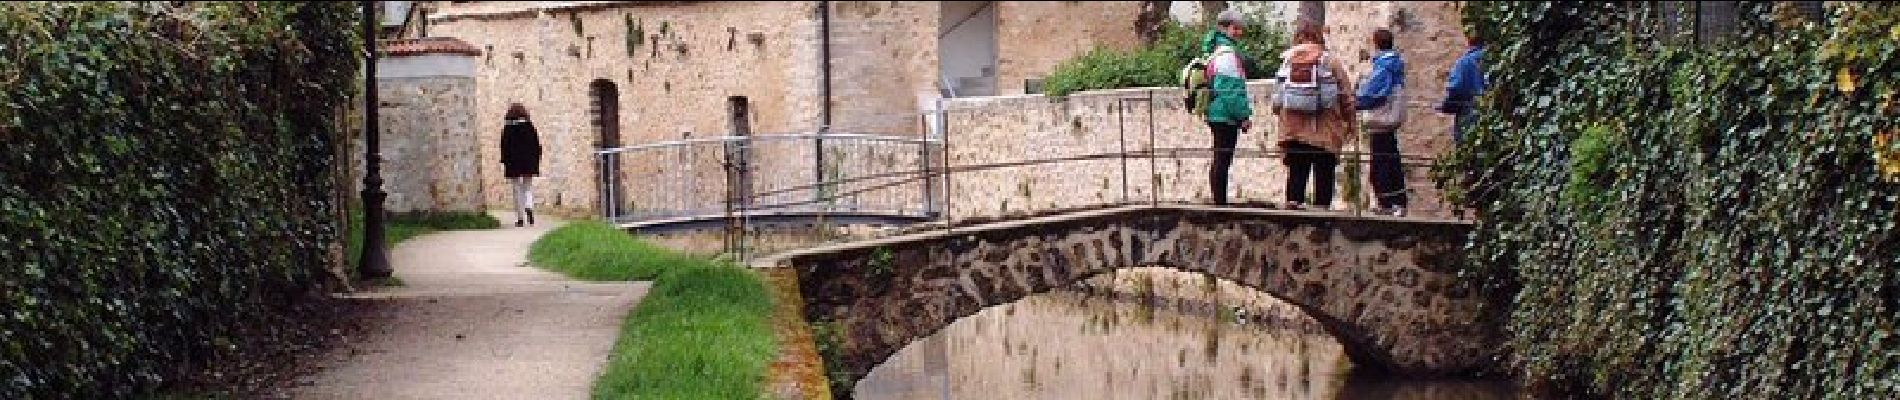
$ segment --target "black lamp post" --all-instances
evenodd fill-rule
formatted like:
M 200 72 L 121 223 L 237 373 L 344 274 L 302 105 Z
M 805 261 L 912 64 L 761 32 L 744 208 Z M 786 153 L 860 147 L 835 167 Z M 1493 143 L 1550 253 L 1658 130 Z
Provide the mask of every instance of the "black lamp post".
M 361 278 L 372 279 L 389 277 L 392 272 L 386 251 L 383 201 L 387 195 L 381 189 L 378 114 L 378 106 L 375 67 L 378 50 L 376 46 L 378 21 L 375 1 L 362 1 L 364 19 L 363 30 L 365 45 L 365 102 L 364 129 L 366 152 L 366 172 L 362 194 L 364 209 L 364 235 L 358 267 Z

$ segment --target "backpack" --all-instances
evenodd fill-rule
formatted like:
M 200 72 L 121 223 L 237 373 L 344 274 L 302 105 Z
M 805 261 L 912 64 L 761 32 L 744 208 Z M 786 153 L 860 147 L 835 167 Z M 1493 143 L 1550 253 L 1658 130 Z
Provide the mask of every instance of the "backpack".
M 1329 54 L 1323 53 L 1315 62 L 1307 63 L 1284 62 L 1280 72 L 1281 84 L 1275 100 L 1282 109 L 1304 113 L 1318 113 L 1335 107 L 1339 93 L 1340 85 L 1328 66 Z
M 1209 59 L 1209 55 L 1203 55 L 1193 59 L 1180 70 L 1178 81 L 1181 88 L 1186 90 L 1184 101 L 1186 110 L 1196 115 L 1205 115 L 1207 106 L 1211 96 L 1211 83 L 1206 74 Z

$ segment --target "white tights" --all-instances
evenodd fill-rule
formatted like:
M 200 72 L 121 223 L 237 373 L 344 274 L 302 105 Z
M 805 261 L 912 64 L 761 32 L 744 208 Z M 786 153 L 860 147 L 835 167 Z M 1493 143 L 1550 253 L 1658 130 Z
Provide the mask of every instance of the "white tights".
M 531 181 L 532 177 L 514 177 L 508 179 L 512 185 L 518 219 L 525 215 L 527 210 L 532 208 L 533 202 L 533 196 L 531 188 Z

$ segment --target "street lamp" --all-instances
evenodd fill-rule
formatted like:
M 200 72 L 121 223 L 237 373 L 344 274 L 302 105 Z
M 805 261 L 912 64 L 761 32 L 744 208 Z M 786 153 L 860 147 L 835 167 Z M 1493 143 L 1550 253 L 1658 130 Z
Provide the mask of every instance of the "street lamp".
M 366 279 L 387 278 L 392 272 L 386 251 L 383 201 L 387 195 L 381 189 L 378 114 L 378 106 L 375 67 L 377 56 L 377 30 L 378 24 L 375 1 L 361 1 L 363 12 L 363 31 L 366 56 L 364 60 L 365 74 L 364 130 L 366 154 L 366 174 L 363 182 L 364 188 L 361 193 L 364 207 L 364 235 L 358 267 L 359 276 Z

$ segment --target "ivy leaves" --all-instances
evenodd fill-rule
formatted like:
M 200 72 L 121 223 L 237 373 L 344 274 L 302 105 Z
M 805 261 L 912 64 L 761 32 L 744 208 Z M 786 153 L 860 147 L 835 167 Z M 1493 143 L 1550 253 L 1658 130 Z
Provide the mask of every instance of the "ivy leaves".
M 1462 146 L 1434 172 L 1438 180 L 1487 217 L 1473 234 L 1466 275 L 1486 290 L 1510 292 L 1518 301 L 1508 310 L 1518 370 L 1534 381 L 1597 396 L 1616 398 L 1893 398 L 1900 395 L 1900 348 L 1894 334 L 1900 265 L 1900 116 L 1893 99 L 1900 77 L 1899 6 L 1871 3 L 1830 3 L 1832 27 L 1795 23 L 1771 32 L 1766 2 L 1743 2 L 1739 34 L 1710 47 L 1692 48 L 1645 22 L 1659 14 L 1655 3 L 1486 2 L 1466 8 L 1467 22 L 1496 37 L 1485 67 L 1495 89 L 1481 100 L 1484 113 Z
M 317 283 L 335 234 L 331 146 L 343 135 L 332 117 L 352 93 L 360 65 L 359 12 L 352 3 L 211 3 L 184 5 L 118 2 L 0 3 L 0 137 L 9 147 L 0 154 L 0 229 L 8 246 L 0 249 L 0 264 L 11 268 L 0 280 L 0 350 L 0 398 L 123 398 L 138 395 L 183 365 L 205 360 L 212 339 Z

